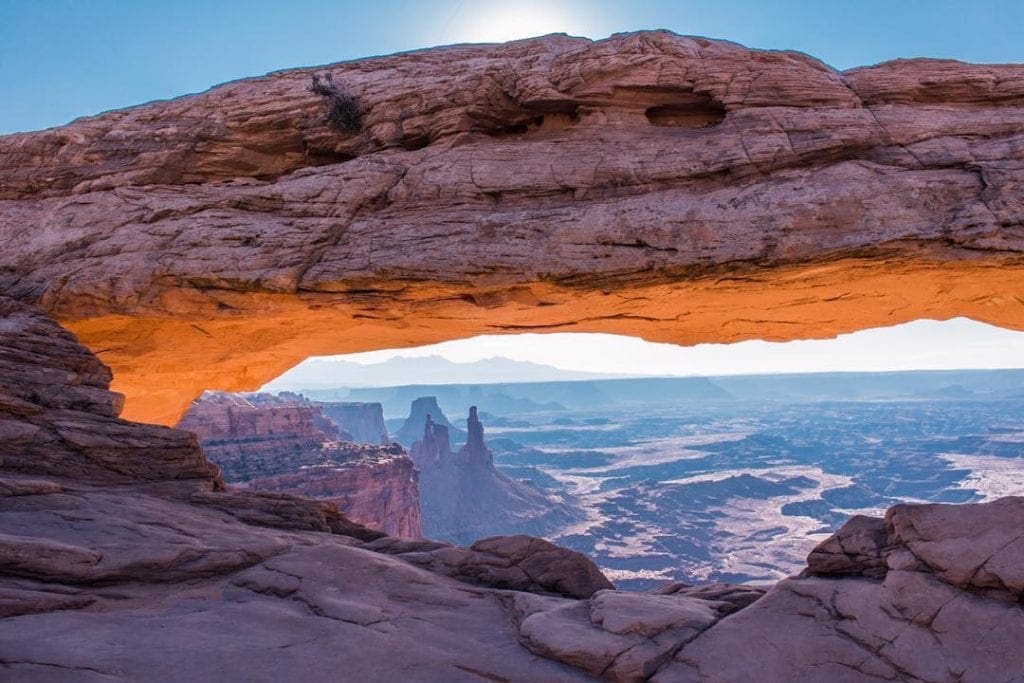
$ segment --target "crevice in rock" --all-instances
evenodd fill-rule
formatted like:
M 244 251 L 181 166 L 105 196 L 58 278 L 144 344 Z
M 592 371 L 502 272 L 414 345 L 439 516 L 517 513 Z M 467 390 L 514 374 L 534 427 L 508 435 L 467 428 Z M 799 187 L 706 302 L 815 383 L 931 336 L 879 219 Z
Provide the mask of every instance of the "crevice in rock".
M 724 121 L 727 113 L 725 106 L 708 96 L 695 96 L 694 101 L 652 106 L 645 110 L 645 115 L 648 121 L 654 126 L 689 128 L 706 128 L 714 126 Z

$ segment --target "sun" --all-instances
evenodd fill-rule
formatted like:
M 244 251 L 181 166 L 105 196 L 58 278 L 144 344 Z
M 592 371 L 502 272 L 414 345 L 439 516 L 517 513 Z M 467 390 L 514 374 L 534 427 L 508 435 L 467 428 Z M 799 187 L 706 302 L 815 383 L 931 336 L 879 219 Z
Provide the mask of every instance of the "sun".
M 483 3 L 466 8 L 453 19 L 455 42 L 469 42 L 480 43 L 503 42 L 561 32 L 572 33 L 573 23 L 571 15 L 563 8 L 540 2 L 523 2 L 503 3 Z

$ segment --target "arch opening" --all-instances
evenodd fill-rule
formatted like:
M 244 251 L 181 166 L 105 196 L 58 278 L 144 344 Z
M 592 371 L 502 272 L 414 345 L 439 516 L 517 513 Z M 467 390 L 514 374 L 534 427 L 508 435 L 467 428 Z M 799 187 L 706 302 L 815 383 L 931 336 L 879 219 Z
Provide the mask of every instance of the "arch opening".
M 230 484 L 331 498 L 333 484 L 342 488 L 338 503 L 366 507 L 356 491 L 380 498 L 370 479 L 354 476 L 342 483 L 313 475 L 288 436 L 294 429 L 330 432 L 324 440 L 373 444 L 345 452 L 342 458 L 366 458 L 375 447 L 382 461 L 413 460 L 392 473 L 399 482 L 418 478 L 420 527 L 415 530 L 405 490 L 386 512 L 393 535 L 417 535 L 464 544 L 493 533 L 532 533 L 590 555 L 620 587 L 647 589 L 667 580 L 771 581 L 800 570 L 809 551 L 853 514 L 877 514 L 897 502 L 976 502 L 1019 491 L 1024 481 L 1014 466 L 1024 454 L 1024 335 L 960 318 L 943 322 L 926 320 L 824 340 L 770 343 L 759 341 L 684 347 L 607 334 L 532 334 L 478 337 L 412 348 L 309 359 L 263 386 L 259 394 L 205 394 L 180 425 L 203 433 L 207 454 L 224 468 Z M 276 459 L 283 447 L 292 464 L 274 471 L 252 471 L 262 449 Z M 232 411 L 241 433 L 218 440 L 208 436 Z M 247 432 L 262 412 L 270 434 Z M 481 443 L 472 445 L 477 424 L 483 427 Z

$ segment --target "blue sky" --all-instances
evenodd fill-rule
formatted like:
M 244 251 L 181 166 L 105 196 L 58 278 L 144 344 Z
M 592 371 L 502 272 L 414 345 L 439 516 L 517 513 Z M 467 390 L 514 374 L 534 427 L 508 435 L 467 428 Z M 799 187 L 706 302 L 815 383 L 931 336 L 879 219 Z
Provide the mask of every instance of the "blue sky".
M 841 69 L 904 56 L 934 56 L 986 62 L 1024 62 L 1024 0 L 901 0 L 877 1 L 715 0 L 627 2 L 564 0 L 499 2 L 493 0 L 333 2 L 326 0 L 251 0 L 244 2 L 181 0 L 0 0 L 0 134 L 60 125 L 76 117 L 201 90 L 224 81 L 290 67 L 313 65 L 440 44 L 499 40 L 558 31 L 598 38 L 620 31 L 655 28 L 728 39 L 755 47 L 803 50 Z

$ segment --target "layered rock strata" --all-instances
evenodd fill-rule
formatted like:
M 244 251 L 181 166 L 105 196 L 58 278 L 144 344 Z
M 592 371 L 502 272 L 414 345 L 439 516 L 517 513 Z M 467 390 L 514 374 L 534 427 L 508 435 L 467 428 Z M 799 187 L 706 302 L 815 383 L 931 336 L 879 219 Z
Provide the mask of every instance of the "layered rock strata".
M 399 445 L 374 446 L 338 440 L 352 437 L 326 417 L 323 407 L 300 401 L 297 397 L 277 397 L 267 394 L 243 395 L 210 393 L 195 402 L 177 427 L 194 432 L 200 438 L 205 454 L 222 469 L 225 481 L 234 489 L 261 490 L 295 494 L 333 502 L 348 519 L 394 536 L 419 539 L 422 534 L 417 476 L 413 462 Z
M 1021 245 L 1024 186 L 1024 67 L 916 59 L 838 72 L 805 55 L 656 32 L 622 35 L 596 42 L 557 36 L 499 46 L 455 46 L 322 68 L 357 97 L 365 125 L 350 135 L 329 128 L 322 99 L 308 91 L 311 70 L 292 70 L 0 141 L 0 535 L 0 666 L 15 680 L 229 680 L 276 679 L 435 680 L 870 681 L 1008 681 L 1024 679 L 1020 567 L 1024 500 L 1010 497 L 990 504 L 897 506 L 882 521 L 860 520 L 815 551 L 806 574 L 785 580 L 751 603 L 750 589 L 636 594 L 601 588 L 587 597 L 567 597 L 559 580 L 535 580 L 519 555 L 520 539 L 451 555 L 450 546 L 388 540 L 345 519 L 332 504 L 283 495 L 225 491 L 189 433 L 124 421 L 108 369 L 44 314 L 56 315 L 113 369 L 130 417 L 172 425 L 203 388 L 252 389 L 308 356 L 418 344 L 484 333 L 557 330 L 614 332 L 679 343 L 814 337 L 919 318 L 963 316 L 1024 329 Z
M 902 60 L 841 72 L 800 53 L 751 50 L 738 44 L 659 32 L 620 34 L 599 42 L 557 35 L 494 46 L 457 46 L 285 72 L 223 85 L 204 93 L 82 119 L 65 127 L 0 138 L 0 288 L 43 303 L 115 369 L 116 389 L 127 395 L 126 416 L 173 425 L 201 389 L 252 390 L 308 356 L 429 343 L 475 335 L 527 331 L 596 331 L 678 343 L 819 337 L 916 319 L 964 316 L 1022 330 L 1024 139 L 1024 67 L 922 59 Z M 329 75 L 357 98 L 364 125 L 350 134 L 330 128 L 325 100 L 308 90 L 313 74 Z
M 53 475 L 103 483 L 181 482 L 183 487 L 210 490 L 223 488 L 219 471 L 204 458 L 195 435 L 159 426 L 134 423 L 119 419 L 124 397 L 109 390 L 111 371 L 71 335 L 38 309 L 0 295 L 0 469 L 30 475 Z

